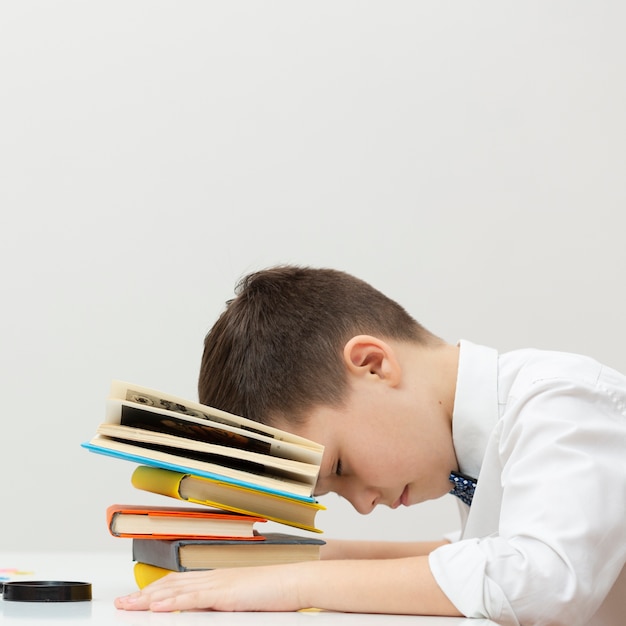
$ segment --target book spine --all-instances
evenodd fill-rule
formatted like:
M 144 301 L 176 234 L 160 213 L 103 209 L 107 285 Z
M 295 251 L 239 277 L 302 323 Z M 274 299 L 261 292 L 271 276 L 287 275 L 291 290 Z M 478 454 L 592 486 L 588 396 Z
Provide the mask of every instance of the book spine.
M 184 500 L 180 494 L 180 489 L 181 481 L 185 478 L 186 474 L 154 467 L 142 466 L 138 466 L 134 471 L 131 477 L 131 483 L 135 488 L 170 497 L 180 500 Z
M 174 571 L 184 571 L 179 558 L 179 547 L 178 542 L 172 541 L 149 539 L 132 539 L 132 557 L 134 561 L 139 562 Z

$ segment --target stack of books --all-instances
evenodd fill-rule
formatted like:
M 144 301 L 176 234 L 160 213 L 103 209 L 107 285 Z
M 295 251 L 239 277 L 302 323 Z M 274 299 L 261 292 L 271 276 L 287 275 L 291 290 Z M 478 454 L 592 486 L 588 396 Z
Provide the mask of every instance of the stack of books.
M 107 403 L 105 421 L 99 425 L 96 436 L 82 445 L 86 450 L 139 464 L 132 473 L 131 482 L 135 488 L 185 502 L 185 506 L 110 505 L 106 511 L 107 527 L 114 536 L 132 539 L 135 578 L 140 588 L 169 572 L 294 562 L 318 559 L 322 539 L 288 533 L 261 533 L 257 526 L 269 520 L 308 531 L 321 532 L 315 525 L 315 515 L 324 508 L 312 495 L 324 451 L 321 445 L 281 430 L 207 406 L 136 385 L 114 380 Z

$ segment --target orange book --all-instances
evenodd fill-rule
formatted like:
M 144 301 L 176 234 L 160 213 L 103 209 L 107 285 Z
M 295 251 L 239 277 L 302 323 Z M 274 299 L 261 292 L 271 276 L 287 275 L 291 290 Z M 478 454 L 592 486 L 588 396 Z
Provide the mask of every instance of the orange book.
M 136 505 L 113 504 L 107 508 L 106 516 L 109 532 L 116 537 L 154 539 L 205 539 L 258 540 L 262 541 L 264 537 L 255 532 L 254 524 L 268 521 L 263 518 L 203 508 L 175 507 L 160 507 Z

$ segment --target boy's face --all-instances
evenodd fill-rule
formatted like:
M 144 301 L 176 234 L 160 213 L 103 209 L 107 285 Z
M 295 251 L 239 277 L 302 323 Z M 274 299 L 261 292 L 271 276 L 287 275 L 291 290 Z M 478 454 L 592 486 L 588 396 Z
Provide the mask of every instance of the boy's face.
M 451 433 L 451 407 L 449 402 L 445 402 L 441 390 L 425 381 L 395 386 L 380 384 L 372 377 L 352 380 L 350 395 L 343 407 L 318 407 L 310 412 L 304 424 L 295 429 L 295 433 L 325 445 L 325 451 L 314 495 L 334 492 L 350 501 L 358 513 L 367 514 L 380 504 L 395 508 L 401 505 L 407 506 L 442 496 L 450 491 L 449 472 L 457 468 Z M 293 426 L 281 425 L 287 429 L 294 430 Z

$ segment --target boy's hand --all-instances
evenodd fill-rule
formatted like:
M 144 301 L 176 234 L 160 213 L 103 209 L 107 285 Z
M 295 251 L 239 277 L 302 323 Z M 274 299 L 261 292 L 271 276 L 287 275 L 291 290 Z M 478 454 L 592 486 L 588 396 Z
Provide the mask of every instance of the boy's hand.
M 127 610 L 149 610 L 161 612 L 184 610 L 205 609 L 220 611 L 289 611 L 305 608 L 300 605 L 293 576 L 285 575 L 290 571 L 290 567 L 278 566 L 238 568 L 188 572 L 170 574 L 158 580 L 135 593 L 115 600 L 115 608 Z
M 184 610 L 247 611 L 293 611 L 312 607 L 334 611 L 373 613 L 397 613 L 419 615 L 443 615 L 460 616 L 459 612 L 439 588 L 430 571 L 427 555 L 393 559 L 339 560 L 311 561 L 282 565 L 237 568 L 169 574 L 136 593 L 116 600 L 115 605 L 118 609 L 133 610 L 171 611 Z

